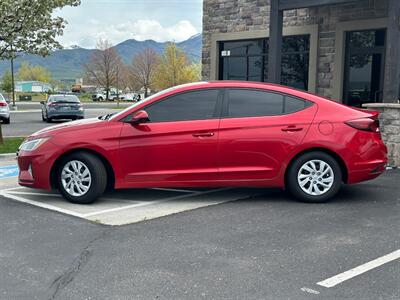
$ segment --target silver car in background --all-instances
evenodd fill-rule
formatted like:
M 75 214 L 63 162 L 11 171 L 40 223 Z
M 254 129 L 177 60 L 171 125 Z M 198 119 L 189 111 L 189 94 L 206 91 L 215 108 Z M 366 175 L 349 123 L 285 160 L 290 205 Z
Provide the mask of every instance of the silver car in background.
M 10 111 L 9 106 L 4 97 L 1 93 L 0 96 L 0 117 L 1 121 L 5 124 L 10 124 Z
M 44 121 L 51 122 L 56 119 L 66 119 L 75 120 L 84 118 L 84 109 L 78 97 L 74 95 L 51 95 L 46 102 L 42 101 L 42 120 Z

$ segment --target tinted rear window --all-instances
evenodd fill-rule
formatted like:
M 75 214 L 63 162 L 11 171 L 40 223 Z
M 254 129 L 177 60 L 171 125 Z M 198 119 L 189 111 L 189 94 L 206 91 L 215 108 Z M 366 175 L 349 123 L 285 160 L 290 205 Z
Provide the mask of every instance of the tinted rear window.
M 49 102 L 59 102 L 76 103 L 80 103 L 79 98 L 75 97 L 77 96 L 52 96 L 49 98 Z
M 271 92 L 259 90 L 241 89 L 230 89 L 229 93 L 228 110 L 227 115 L 232 118 L 249 117 L 274 116 L 292 113 L 306 108 L 312 105 L 312 103 L 298 98 L 287 95 Z

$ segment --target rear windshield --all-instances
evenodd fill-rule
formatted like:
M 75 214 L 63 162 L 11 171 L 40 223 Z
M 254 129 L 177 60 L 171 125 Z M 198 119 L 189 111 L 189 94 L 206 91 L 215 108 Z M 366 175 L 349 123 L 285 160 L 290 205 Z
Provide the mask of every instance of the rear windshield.
M 58 102 L 75 103 L 80 103 L 79 98 L 73 95 L 66 95 L 64 96 L 52 96 L 49 98 L 49 102 Z

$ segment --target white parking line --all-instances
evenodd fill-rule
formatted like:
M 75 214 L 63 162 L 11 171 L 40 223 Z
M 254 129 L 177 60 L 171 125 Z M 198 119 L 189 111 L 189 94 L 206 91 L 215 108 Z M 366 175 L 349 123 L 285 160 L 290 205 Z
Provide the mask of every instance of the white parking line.
M 8 194 L 6 190 L 0 190 L 0 195 L 14 200 L 19 202 L 24 203 L 43 208 L 55 211 L 66 214 L 72 215 L 81 218 L 85 218 L 82 214 L 69 210 L 61 208 L 60 207 L 36 201 L 31 200 L 9 193 Z
M 158 190 L 179 192 L 184 192 L 187 194 L 170 197 L 154 201 L 135 201 L 133 204 L 96 211 L 89 213 L 79 213 L 53 205 L 25 198 L 21 196 L 32 196 L 57 197 L 63 197 L 59 194 L 17 191 L 25 187 L 16 187 L 0 190 L 0 195 L 14 200 L 20 202 L 43 208 L 86 219 L 93 216 L 101 215 L 118 211 L 121 211 L 133 208 L 153 205 L 171 201 L 183 199 L 196 196 L 209 194 L 232 189 L 230 188 L 224 188 L 202 191 L 195 191 L 171 189 L 158 189 Z M 111 201 L 132 202 L 132 200 L 113 198 L 101 198 L 102 200 Z
M 5 190 L 7 194 L 24 195 L 42 196 L 59 197 L 61 197 L 61 195 L 59 194 L 41 193 L 29 192 L 23 192 L 13 191 Z
M 217 189 L 200 192 L 196 192 L 189 194 L 165 198 L 160 200 L 154 201 L 148 201 L 120 207 L 109 209 L 104 210 L 86 214 L 83 215 L 84 218 L 86 218 L 107 213 L 119 211 L 137 207 L 147 206 L 150 205 L 157 204 L 169 201 L 182 199 L 191 197 L 213 193 L 221 191 L 229 190 L 231 188 L 220 188 L 222 189 Z
M 317 283 L 319 285 L 328 288 L 334 287 L 335 286 L 356 276 L 360 275 L 364 273 L 380 266 L 400 258 L 400 249 L 381 257 L 354 268 L 342 273 Z
M 47 193 L 27 192 L 21 192 L 13 190 L 6 189 L 2 191 L 4 191 L 8 194 L 17 195 L 37 196 L 52 197 L 56 197 L 61 198 L 64 197 L 60 194 Z M 101 197 L 101 200 L 104 201 L 117 201 L 121 202 L 132 203 L 132 200 L 127 199 L 113 198 L 107 198 Z M 136 202 L 146 202 L 144 201 L 133 201 Z
M 152 190 L 168 191 L 175 192 L 179 192 L 190 193 L 197 192 L 199 191 L 191 190 L 178 189 L 162 188 L 152 188 Z

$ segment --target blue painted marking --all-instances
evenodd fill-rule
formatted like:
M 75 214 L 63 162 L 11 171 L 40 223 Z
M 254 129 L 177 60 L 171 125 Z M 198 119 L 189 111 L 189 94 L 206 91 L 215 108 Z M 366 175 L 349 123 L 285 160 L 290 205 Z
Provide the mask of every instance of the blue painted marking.
M 0 179 L 4 179 L 13 177 L 17 177 L 19 173 L 19 169 L 17 165 L 14 165 L 10 166 L 0 167 Z

